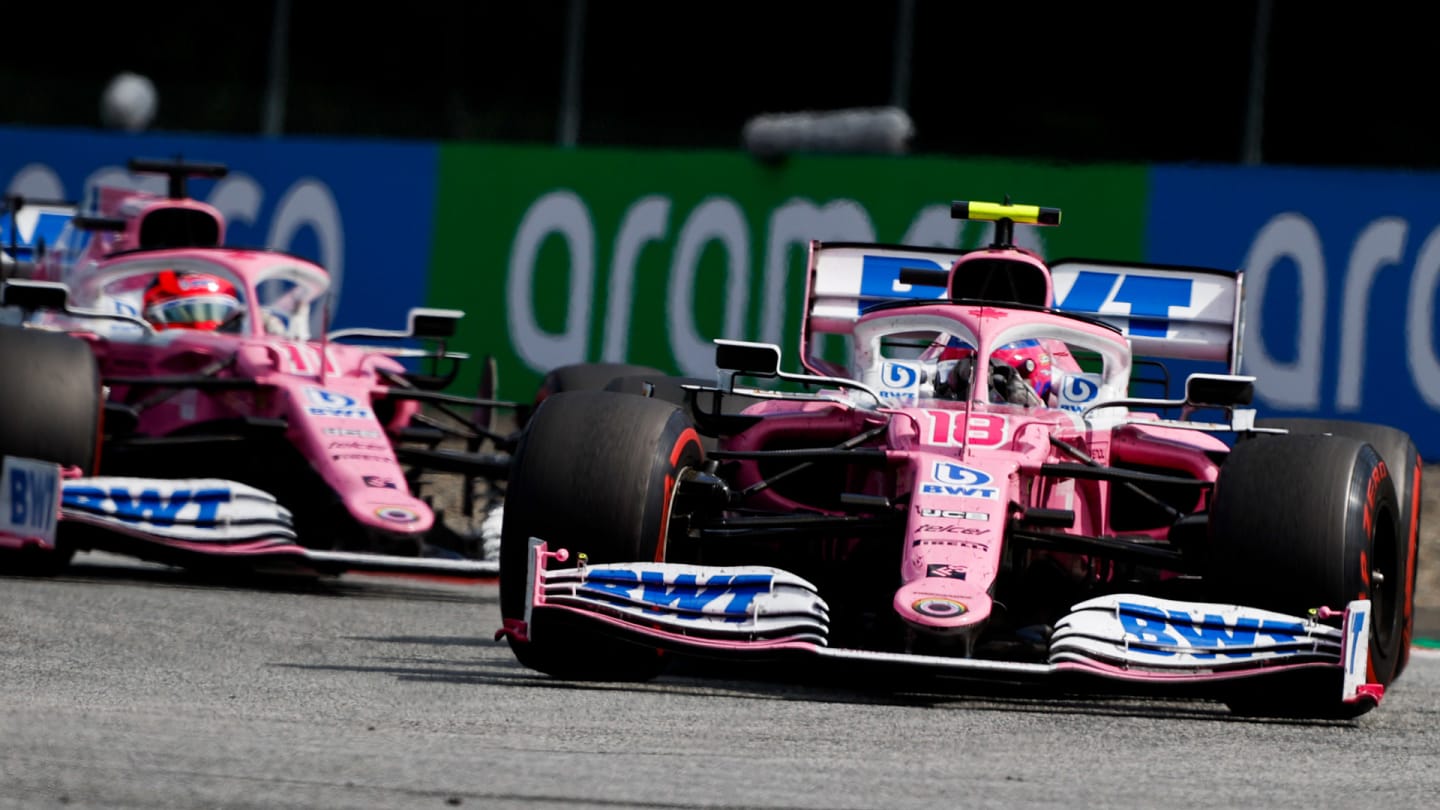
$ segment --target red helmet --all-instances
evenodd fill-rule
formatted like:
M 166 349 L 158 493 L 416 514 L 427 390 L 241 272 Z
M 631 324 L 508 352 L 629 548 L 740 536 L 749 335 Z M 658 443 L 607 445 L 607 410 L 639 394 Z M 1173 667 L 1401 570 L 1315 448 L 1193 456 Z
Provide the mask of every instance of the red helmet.
M 160 272 L 143 295 L 143 315 L 158 330 L 180 328 L 215 330 L 242 307 L 233 285 L 224 279 L 213 275 L 189 272 L 181 273 L 168 269 Z
M 1011 343 L 996 349 L 991 358 L 999 359 L 1014 368 L 1044 402 L 1051 392 L 1053 384 L 1051 356 L 1039 340 L 1029 339 Z
M 1029 339 L 1010 343 L 995 349 L 991 356 L 990 392 L 993 399 L 1014 404 L 1047 404 L 1053 385 L 1051 357 L 1039 340 Z M 969 382 L 975 351 L 969 344 L 952 336 L 936 358 L 940 361 L 955 361 L 945 378 L 943 388 L 945 394 L 961 400 L 968 397 Z M 1036 397 L 1032 397 L 1025 390 L 1027 385 Z

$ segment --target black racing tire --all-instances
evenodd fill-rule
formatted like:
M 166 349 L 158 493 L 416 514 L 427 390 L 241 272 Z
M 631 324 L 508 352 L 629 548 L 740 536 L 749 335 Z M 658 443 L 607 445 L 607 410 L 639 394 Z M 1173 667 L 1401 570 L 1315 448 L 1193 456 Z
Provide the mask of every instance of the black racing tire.
M 617 376 L 607 382 L 603 390 L 646 396 L 646 383 L 654 387 L 650 397 L 684 407 L 687 392 L 683 389 L 682 385 L 705 385 L 713 387 L 716 380 L 696 377 L 673 376 L 660 373 L 636 373 Z
M 1372 444 L 1345 436 L 1304 434 L 1260 435 L 1237 444 L 1222 465 L 1215 487 L 1210 520 L 1209 579 L 1222 600 L 1302 617 L 1321 605 L 1342 610 L 1351 599 L 1366 598 L 1373 602 L 1367 681 L 1389 685 L 1400 665 L 1405 618 L 1401 602 L 1403 553 L 1399 504 L 1390 470 Z M 1361 713 L 1365 707 L 1340 702 L 1338 677 L 1314 682 L 1305 688 L 1263 689 L 1264 678 L 1254 686 L 1240 688 L 1227 698 L 1234 712 L 1250 715 L 1343 717 Z
M 86 474 L 94 474 L 99 453 L 101 389 L 98 365 L 90 346 L 81 339 L 57 332 L 0 326 L 0 380 L 6 389 L 3 415 L 0 419 L 0 452 L 79 468 Z
M 648 396 L 686 408 L 688 392 L 681 386 L 688 385 L 716 386 L 716 380 L 697 377 L 671 376 L 657 373 L 619 376 L 609 381 L 604 390 L 647 397 L 647 383 L 650 387 Z M 738 414 L 751 405 L 763 399 L 743 394 L 729 393 L 717 394 L 713 392 L 696 392 L 695 406 L 704 413 L 716 413 L 716 396 L 720 398 L 718 412 L 725 415 Z M 717 448 L 717 438 L 701 433 L 701 442 L 707 453 Z
M 716 388 L 716 379 L 643 373 L 615 377 L 604 386 L 604 390 L 646 396 L 646 383 L 653 386 L 651 397 L 684 407 L 688 392 L 682 386 L 696 385 Z M 720 414 L 737 414 L 756 402 L 764 401 L 763 398 L 735 393 L 725 393 L 720 396 Z M 708 412 L 714 411 L 714 392 L 697 392 L 696 403 Z
M 102 393 L 97 361 L 87 342 L 63 333 L 0 325 L 0 383 L 5 389 L 3 413 L 0 417 L 0 454 L 57 463 L 67 467 L 78 467 L 86 476 L 95 474 L 100 453 Z M 61 537 L 54 551 L 44 552 L 29 549 L 0 556 L 0 569 L 31 575 L 51 575 L 64 569 L 75 550 L 67 546 Z
M 665 560 L 669 541 L 669 513 L 675 484 L 682 470 L 703 464 L 704 452 L 690 419 L 672 403 L 608 391 L 569 391 L 551 395 L 536 409 L 513 454 L 501 541 L 499 585 L 502 617 L 508 621 L 522 620 L 527 602 L 526 586 L 530 537 L 545 539 L 551 552 L 564 548 L 571 554 L 566 563 L 551 562 L 551 566 L 574 566 L 580 553 L 591 563 Z M 529 642 L 510 638 L 511 649 L 523 665 L 555 677 L 579 680 L 649 680 L 662 672 L 669 659 L 657 649 L 599 636 L 560 621 L 531 625 Z
M 1372 423 L 1314 418 L 1265 418 L 1256 420 L 1256 427 L 1279 428 L 1302 434 L 1330 434 L 1354 438 L 1371 444 L 1386 463 L 1395 486 L 1400 522 L 1400 533 L 1404 547 L 1402 554 L 1404 590 L 1401 596 L 1404 613 L 1404 623 L 1399 660 L 1393 677 L 1397 679 L 1408 663 L 1414 633 L 1414 599 L 1420 546 L 1422 462 L 1411 436 L 1406 432 L 1390 426 Z
M 548 396 L 563 392 L 587 390 L 602 390 L 614 379 L 618 377 L 641 375 L 665 376 L 663 372 L 652 367 L 624 363 L 602 362 L 563 365 L 552 369 L 544 375 L 532 401 L 531 415 Z

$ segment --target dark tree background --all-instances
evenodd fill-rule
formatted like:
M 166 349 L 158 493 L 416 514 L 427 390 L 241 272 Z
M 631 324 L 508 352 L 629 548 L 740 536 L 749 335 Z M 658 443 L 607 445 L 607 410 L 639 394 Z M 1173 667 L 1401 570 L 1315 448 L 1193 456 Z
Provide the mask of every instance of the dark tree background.
M 556 143 L 560 127 L 568 23 L 577 8 L 582 22 L 578 145 L 738 149 L 745 121 L 760 113 L 882 106 L 894 102 L 896 34 L 903 2 L 568 0 L 378 3 L 372 4 L 289 0 L 284 134 Z M 914 0 L 911 57 L 903 101 L 916 127 L 910 152 L 1073 161 L 1242 162 L 1259 2 L 972 3 L 961 0 Z M 99 99 L 107 80 L 124 69 L 154 80 L 161 100 L 152 130 L 256 134 L 262 130 L 277 0 L 238 3 L 4 4 L 0 14 L 0 124 L 100 126 Z M 1440 167 L 1429 113 L 1435 25 L 1427 6 L 1395 3 L 1329 4 L 1274 0 L 1265 48 L 1262 160 L 1268 164 L 1424 168 Z

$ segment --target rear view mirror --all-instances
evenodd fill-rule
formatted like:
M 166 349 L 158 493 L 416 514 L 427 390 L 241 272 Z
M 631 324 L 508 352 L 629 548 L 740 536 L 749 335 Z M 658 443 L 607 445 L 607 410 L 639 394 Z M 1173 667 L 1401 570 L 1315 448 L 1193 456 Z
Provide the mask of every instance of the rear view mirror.
M 455 335 L 459 322 L 464 313 L 458 310 L 423 308 L 415 307 L 409 311 L 409 332 L 413 337 L 440 340 L 451 338 Z
M 750 376 L 772 378 L 779 376 L 781 353 L 780 348 L 776 344 L 757 343 L 716 339 L 716 349 L 715 360 L 717 368 L 721 371 L 734 372 Z
M 64 283 L 26 280 L 11 280 L 3 283 L 3 293 L 0 293 L 0 305 L 16 307 L 27 310 L 43 310 L 65 311 L 68 303 L 68 288 Z
M 1186 405 L 1198 407 L 1210 406 L 1226 408 L 1238 405 L 1248 405 L 1253 401 L 1255 376 L 1246 376 L 1196 373 L 1189 376 L 1186 381 Z

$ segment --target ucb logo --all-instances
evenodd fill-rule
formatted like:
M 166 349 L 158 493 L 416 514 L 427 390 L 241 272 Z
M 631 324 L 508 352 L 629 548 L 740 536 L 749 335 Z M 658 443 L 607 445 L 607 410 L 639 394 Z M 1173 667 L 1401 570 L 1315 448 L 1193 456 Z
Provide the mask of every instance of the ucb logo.
M 919 380 L 919 374 L 918 370 L 904 363 L 892 362 L 886 362 L 882 370 L 882 381 L 887 388 L 896 389 L 908 389 L 915 386 Z
M 971 487 L 984 485 L 991 482 L 992 477 L 986 473 L 954 463 L 946 462 L 936 462 L 932 470 L 932 479 L 939 483 Z
M 1130 315 L 1129 334 L 1145 337 L 1166 337 L 1168 332 L 1171 307 L 1187 307 L 1191 305 L 1193 285 L 1192 279 L 1132 274 L 1123 274 L 1086 270 L 1079 273 L 1065 298 L 1057 307 L 1067 311 L 1101 314 Z

